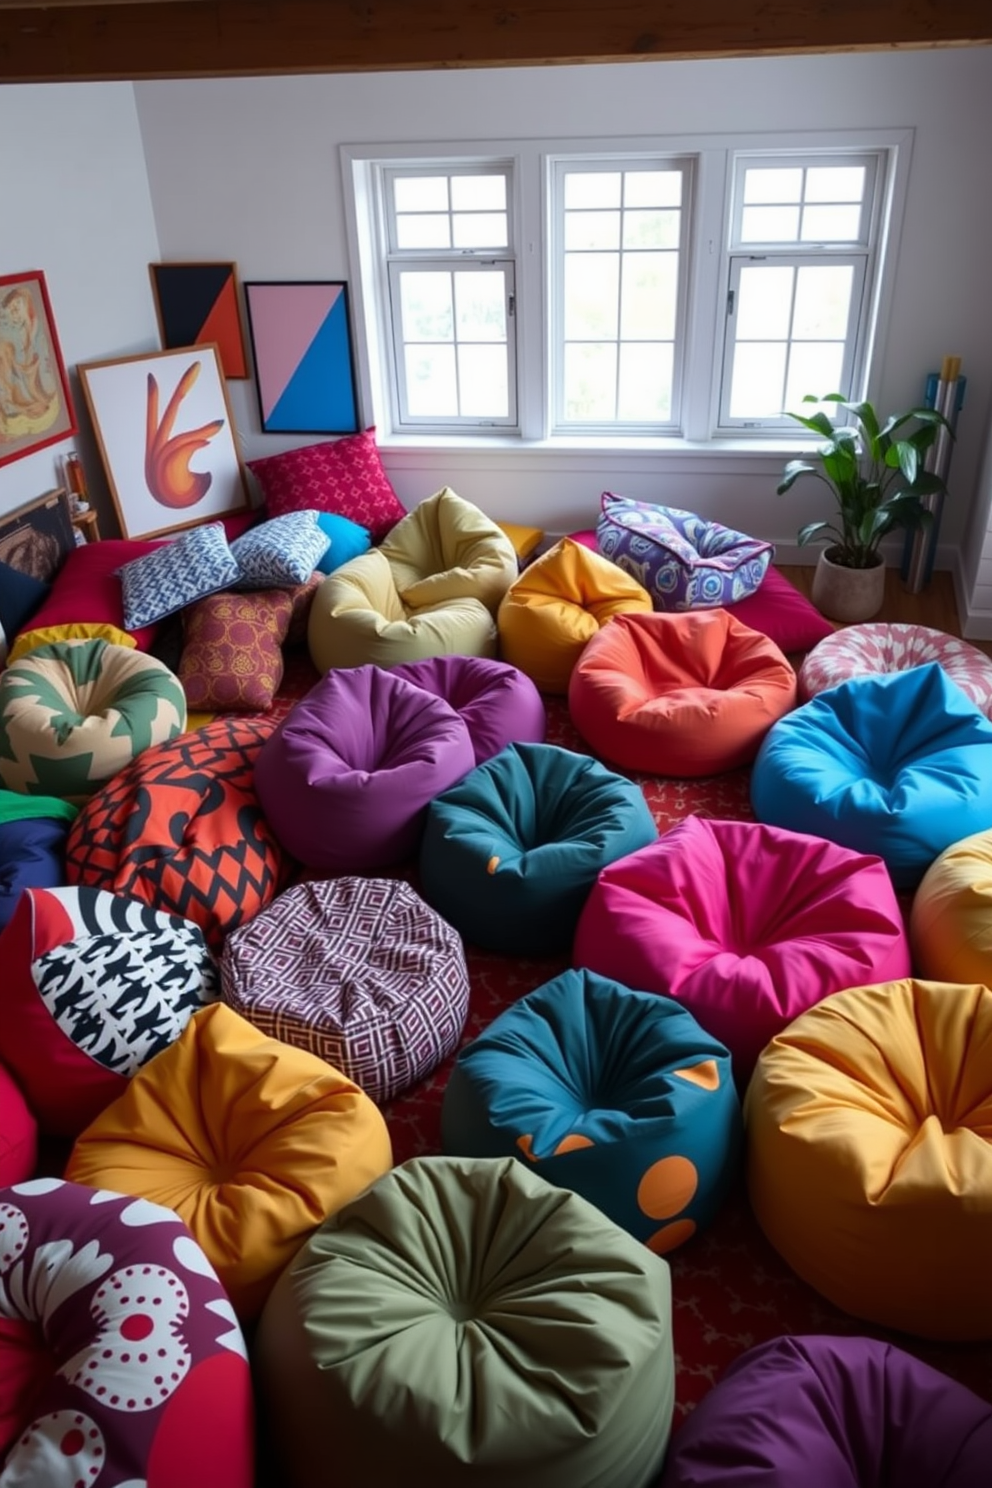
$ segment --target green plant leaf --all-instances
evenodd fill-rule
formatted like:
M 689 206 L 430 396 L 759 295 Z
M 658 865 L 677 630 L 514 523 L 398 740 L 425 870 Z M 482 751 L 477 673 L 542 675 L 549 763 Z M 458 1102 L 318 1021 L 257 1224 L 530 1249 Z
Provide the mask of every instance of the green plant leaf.
M 797 543 L 802 546 L 821 537 L 832 534 L 843 544 L 843 535 L 831 523 L 824 521 L 819 521 L 804 525 L 797 533 Z
M 821 412 L 810 417 L 790 411 L 787 416 L 796 420 L 805 427 L 827 439 L 832 439 L 834 432 L 834 427 L 826 414 Z

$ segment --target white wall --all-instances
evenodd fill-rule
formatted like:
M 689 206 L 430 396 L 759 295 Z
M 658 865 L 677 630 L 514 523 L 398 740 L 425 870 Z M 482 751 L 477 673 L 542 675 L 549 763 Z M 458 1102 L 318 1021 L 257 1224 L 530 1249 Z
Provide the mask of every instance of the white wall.
M 106 532 L 115 528 L 75 367 L 79 363 L 158 348 L 158 336 L 146 265 L 158 257 L 158 246 L 132 85 L 126 83 L 0 86 L 0 138 L 17 145 L 4 149 L 0 201 L 0 273 L 12 274 L 31 269 L 43 270 L 81 429 L 80 435 L 0 466 L 0 514 L 32 500 L 61 482 L 55 458 L 76 446 L 83 457 Z

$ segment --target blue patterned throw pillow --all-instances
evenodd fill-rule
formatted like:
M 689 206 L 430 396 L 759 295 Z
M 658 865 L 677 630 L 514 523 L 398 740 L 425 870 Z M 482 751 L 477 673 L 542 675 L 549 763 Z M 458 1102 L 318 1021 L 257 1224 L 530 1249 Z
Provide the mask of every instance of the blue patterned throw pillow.
M 233 585 L 241 575 L 222 524 L 218 522 L 190 529 L 164 546 L 126 564 L 117 571 L 122 584 L 125 629 L 132 630 L 147 626 L 206 596 Z
M 238 588 L 294 587 L 309 580 L 331 544 L 331 537 L 318 526 L 318 513 L 310 508 L 272 518 L 251 529 L 235 540 L 231 549 L 242 573 Z

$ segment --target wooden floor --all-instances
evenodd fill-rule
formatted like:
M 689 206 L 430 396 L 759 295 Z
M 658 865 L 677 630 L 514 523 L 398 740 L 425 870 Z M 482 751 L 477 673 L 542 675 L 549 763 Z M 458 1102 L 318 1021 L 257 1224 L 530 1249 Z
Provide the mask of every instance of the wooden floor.
M 874 620 L 923 625 L 960 637 L 961 632 L 951 572 L 947 570 L 936 571 L 927 585 L 920 593 L 911 593 L 901 579 L 898 568 L 889 565 L 886 571 L 886 592 L 883 607 Z M 780 572 L 809 598 L 815 571 L 815 566 L 777 565 Z M 992 642 L 973 641 L 974 646 L 992 657 Z

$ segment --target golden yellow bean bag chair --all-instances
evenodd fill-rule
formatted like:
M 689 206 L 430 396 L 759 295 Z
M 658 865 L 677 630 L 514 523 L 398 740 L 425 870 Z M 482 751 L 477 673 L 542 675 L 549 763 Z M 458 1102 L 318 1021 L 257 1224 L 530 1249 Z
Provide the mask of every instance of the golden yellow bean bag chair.
M 616 614 L 652 611 L 652 601 L 646 590 L 618 566 L 570 538 L 565 538 L 527 567 L 506 593 L 498 612 L 500 657 L 529 675 L 541 691 L 552 694 L 567 694 L 572 671 L 587 642 Z
M 333 667 L 353 667 L 371 663 L 385 667 L 449 654 L 494 657 L 496 652 L 495 612 L 519 569 L 511 539 L 479 509 L 446 486 L 413 510 L 392 529 L 382 545 L 342 565 L 321 584 L 313 598 L 308 627 L 308 642 L 313 663 L 323 673 Z
M 907 979 L 844 990 L 817 1004 L 771 1040 L 758 1060 L 745 1101 L 751 1207 L 770 1242 L 804 1280 L 841 1309 L 875 1324 L 932 1339 L 963 1341 L 992 1339 L 992 992 L 985 986 Z
M 178 1213 L 212 1262 L 241 1320 L 256 1316 L 281 1270 L 321 1222 L 389 1169 L 392 1160 L 390 1139 L 381 1112 L 359 1087 L 317 1056 L 267 1036 L 225 1005 L 216 1004 L 193 1016 L 177 1041 L 139 1070 L 127 1088 L 77 1139 L 64 1176 L 72 1181 L 148 1199 Z
M 992 985 L 992 831 L 984 831 L 963 838 L 940 854 L 923 876 L 912 902 L 909 930 L 915 968 L 920 975 L 937 979 Z

